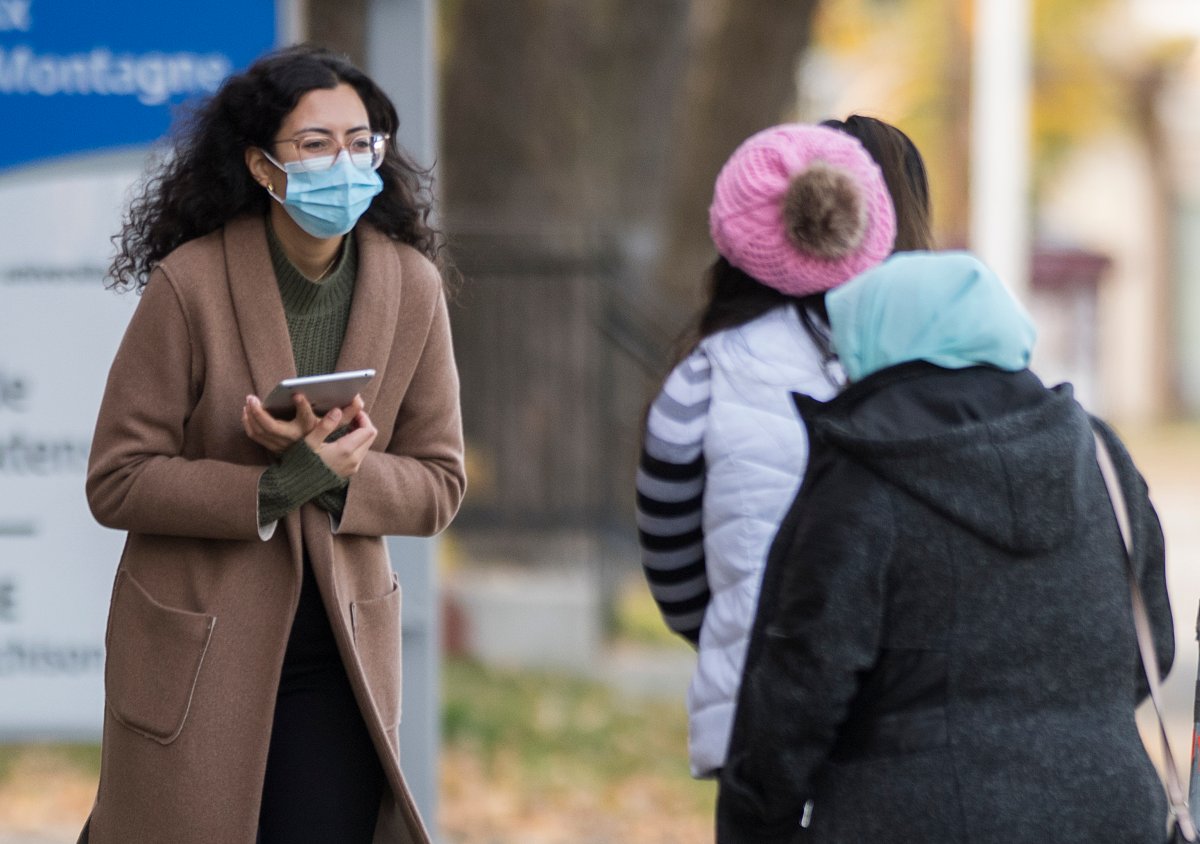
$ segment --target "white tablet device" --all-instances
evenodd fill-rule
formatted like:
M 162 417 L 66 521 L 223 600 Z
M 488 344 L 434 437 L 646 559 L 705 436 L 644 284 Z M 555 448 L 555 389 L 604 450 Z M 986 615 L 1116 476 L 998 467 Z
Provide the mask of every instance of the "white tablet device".
M 375 369 L 365 369 L 283 379 L 262 402 L 266 410 L 278 418 L 292 418 L 295 414 L 294 395 L 301 392 L 305 395 L 318 415 L 323 415 L 330 410 L 347 406 L 375 375 Z

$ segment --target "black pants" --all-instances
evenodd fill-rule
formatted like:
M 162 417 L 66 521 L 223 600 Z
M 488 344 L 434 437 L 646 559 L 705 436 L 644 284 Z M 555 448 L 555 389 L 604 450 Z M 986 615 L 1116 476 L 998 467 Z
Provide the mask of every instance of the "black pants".
M 274 717 L 259 825 L 258 844 L 326 844 L 371 844 L 384 783 L 384 774 L 348 682 L 309 563 L 305 558 L 301 595 L 286 651 Z

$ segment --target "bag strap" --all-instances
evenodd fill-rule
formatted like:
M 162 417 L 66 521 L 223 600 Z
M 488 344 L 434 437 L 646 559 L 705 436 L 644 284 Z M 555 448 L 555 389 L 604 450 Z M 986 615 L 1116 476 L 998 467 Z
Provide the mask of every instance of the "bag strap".
M 1096 456 L 1124 544 L 1127 576 L 1130 588 L 1134 623 L 1140 655 L 1157 719 L 1162 740 L 1167 794 L 1171 814 L 1187 842 L 1197 841 L 1197 831 L 1188 805 L 1168 739 L 1161 700 L 1161 674 L 1154 646 L 1153 635 L 1144 599 L 1134 568 L 1131 531 L 1128 509 L 1110 453 L 1100 434 L 1093 429 L 1096 446 Z

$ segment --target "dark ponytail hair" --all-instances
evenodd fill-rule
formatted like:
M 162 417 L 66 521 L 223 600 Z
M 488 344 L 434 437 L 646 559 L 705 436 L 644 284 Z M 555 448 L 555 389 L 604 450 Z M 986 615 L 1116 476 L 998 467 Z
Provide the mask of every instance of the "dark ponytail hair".
M 897 224 L 894 252 L 933 249 L 930 193 L 926 169 L 921 154 L 908 136 L 898 128 L 875 118 L 852 114 L 843 121 L 834 119 L 823 121 L 821 125 L 839 130 L 858 139 L 880 167 L 893 202 Z
M 795 307 L 806 330 L 826 361 L 835 357 L 825 327 L 829 323 L 823 293 L 816 293 L 801 297 L 790 296 L 760 282 L 722 257 L 718 257 L 707 272 L 709 299 L 692 326 L 680 340 L 672 367 L 685 358 L 706 338 L 719 332 L 746 324 L 774 309 L 784 305 Z
M 342 55 L 311 45 L 298 45 L 267 54 L 243 73 L 229 77 L 213 96 L 201 102 L 174 130 L 173 152 L 147 177 L 127 211 L 120 233 L 113 238 L 118 250 L 108 270 L 109 288 L 142 290 L 156 264 L 181 244 L 212 232 L 241 214 L 266 215 L 271 200 L 253 179 L 245 163 L 244 152 L 249 147 L 269 148 L 284 120 L 304 94 L 315 89 L 331 89 L 344 82 L 354 88 L 364 104 L 372 130 L 390 135 L 387 154 L 379 170 L 384 187 L 362 217 L 392 238 L 411 245 L 436 262 L 443 237 L 428 223 L 432 205 L 430 172 L 417 166 L 399 147 L 396 138 L 399 121 L 394 105 L 374 82 Z

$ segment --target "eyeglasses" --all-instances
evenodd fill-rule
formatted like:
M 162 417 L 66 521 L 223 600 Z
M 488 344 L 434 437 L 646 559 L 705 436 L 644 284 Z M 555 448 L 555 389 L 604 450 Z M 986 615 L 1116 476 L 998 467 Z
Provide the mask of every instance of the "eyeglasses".
M 316 133 L 306 133 L 290 138 L 277 139 L 274 143 L 290 143 L 295 147 L 298 159 L 280 166 L 286 171 L 293 172 L 297 170 L 315 172 L 331 169 L 343 149 L 347 152 L 352 164 L 360 169 L 377 169 L 382 165 L 390 134 L 365 132 L 352 137 L 343 145 L 330 136 Z

